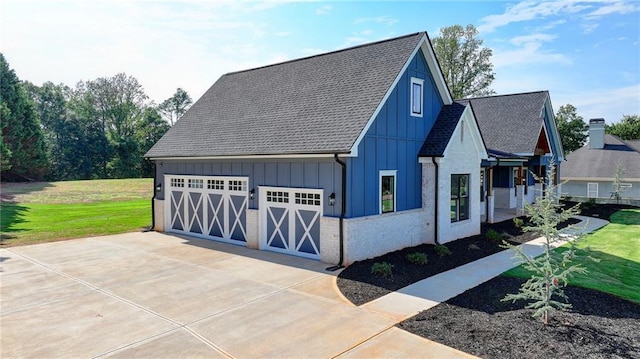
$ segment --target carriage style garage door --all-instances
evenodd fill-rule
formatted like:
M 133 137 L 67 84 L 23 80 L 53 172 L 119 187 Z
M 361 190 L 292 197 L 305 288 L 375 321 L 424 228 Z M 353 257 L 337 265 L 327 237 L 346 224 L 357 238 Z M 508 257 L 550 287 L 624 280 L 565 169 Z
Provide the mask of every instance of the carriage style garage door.
M 247 189 L 248 177 L 181 176 L 173 175 L 165 175 L 165 213 L 168 232 L 187 234 L 209 239 L 220 240 L 240 244 L 246 244 L 246 214 L 248 193 Z
M 286 188 L 271 187 L 260 187 L 260 216 L 261 220 L 260 237 L 260 248 L 315 259 L 320 259 L 320 219 L 322 215 L 322 209 L 323 191 L 316 189 Z

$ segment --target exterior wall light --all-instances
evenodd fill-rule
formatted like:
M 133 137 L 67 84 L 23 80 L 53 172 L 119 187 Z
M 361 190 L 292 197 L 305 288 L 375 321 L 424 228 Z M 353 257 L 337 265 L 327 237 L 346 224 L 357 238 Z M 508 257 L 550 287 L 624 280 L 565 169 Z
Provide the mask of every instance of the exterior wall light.
M 156 187 L 156 191 L 159 192 L 161 192 L 162 187 L 162 183 L 158 183 Z
M 249 192 L 249 198 L 250 200 L 254 200 L 255 196 L 255 189 L 251 189 Z
M 335 193 L 331 193 L 328 198 L 329 200 L 329 206 L 334 206 L 336 201 L 335 197 L 336 199 Z

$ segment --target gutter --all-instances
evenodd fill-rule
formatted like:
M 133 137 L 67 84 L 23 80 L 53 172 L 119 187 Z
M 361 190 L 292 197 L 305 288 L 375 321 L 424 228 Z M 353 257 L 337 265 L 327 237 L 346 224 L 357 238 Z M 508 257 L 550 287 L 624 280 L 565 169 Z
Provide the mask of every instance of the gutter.
M 342 167 L 341 174 L 341 184 L 342 190 L 341 209 L 341 213 L 339 219 L 339 263 L 336 265 L 325 269 L 328 271 L 335 271 L 344 267 L 343 265 L 344 259 L 344 219 L 346 215 L 346 193 L 347 189 L 346 172 L 346 164 L 344 161 L 340 160 L 337 153 L 334 154 L 334 160 Z
M 157 175 L 156 162 L 154 161 L 149 161 L 153 163 L 153 173 L 154 178 L 153 189 L 153 196 L 151 200 L 151 213 L 152 219 L 151 226 L 143 231 L 143 233 L 149 232 L 151 231 L 155 231 L 155 202 L 157 191 L 156 192 L 157 184 Z
M 435 168 L 435 185 L 434 194 L 435 204 L 435 208 L 434 235 L 434 241 L 436 245 L 440 244 L 438 241 L 438 224 L 439 220 L 438 215 L 438 197 L 439 175 L 439 168 L 437 163 L 435 159 L 435 157 L 431 157 L 432 159 L 432 163 L 434 164 Z

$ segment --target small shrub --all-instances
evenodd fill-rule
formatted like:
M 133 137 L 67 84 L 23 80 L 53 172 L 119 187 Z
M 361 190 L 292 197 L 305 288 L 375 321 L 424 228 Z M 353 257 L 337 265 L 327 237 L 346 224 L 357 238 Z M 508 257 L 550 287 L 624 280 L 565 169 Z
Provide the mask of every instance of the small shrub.
M 520 218 L 514 216 L 513 221 L 516 228 L 522 228 L 522 227 L 524 224 L 524 220 Z
M 447 255 L 451 255 L 452 254 L 448 247 L 442 244 L 438 244 L 435 246 L 435 250 L 437 254 L 441 257 L 443 257 Z
M 486 238 L 490 241 L 497 241 L 501 239 L 502 239 L 503 236 L 500 233 L 493 229 L 489 229 L 486 234 Z
M 379 276 L 385 278 L 391 277 L 392 275 L 392 271 L 393 265 L 387 262 L 377 262 L 372 265 L 371 269 L 371 273 L 374 275 Z
M 427 255 L 426 253 L 418 252 L 412 252 L 414 253 L 409 253 L 406 257 L 407 260 L 412 263 L 416 265 L 425 265 L 428 261 Z

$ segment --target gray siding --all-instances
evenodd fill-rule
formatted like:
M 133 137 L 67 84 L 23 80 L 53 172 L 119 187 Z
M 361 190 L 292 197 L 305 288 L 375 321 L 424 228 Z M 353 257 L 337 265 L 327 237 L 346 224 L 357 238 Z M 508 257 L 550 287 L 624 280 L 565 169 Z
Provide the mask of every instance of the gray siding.
M 598 198 L 603 198 L 607 199 L 611 197 L 611 193 L 613 190 L 612 181 L 567 181 L 562 184 L 561 193 L 565 195 L 578 198 L 581 197 L 587 197 L 587 183 L 598 183 Z M 625 189 L 621 196 L 624 199 L 640 199 L 640 182 L 632 182 L 623 180 L 622 183 L 630 183 L 633 187 Z
M 340 204 L 342 200 L 341 185 L 341 167 L 331 158 L 321 159 L 290 159 L 256 160 L 160 160 L 156 162 L 157 179 L 165 189 L 164 175 L 235 176 L 242 176 L 249 177 L 249 190 L 256 189 L 256 194 L 254 200 L 249 200 L 249 208 L 256 210 L 259 206 L 258 186 L 288 187 L 324 189 L 324 216 L 340 216 Z M 333 191 L 336 195 L 336 206 L 328 206 L 328 197 Z M 163 199 L 164 195 L 162 191 L 156 194 L 156 198 Z

